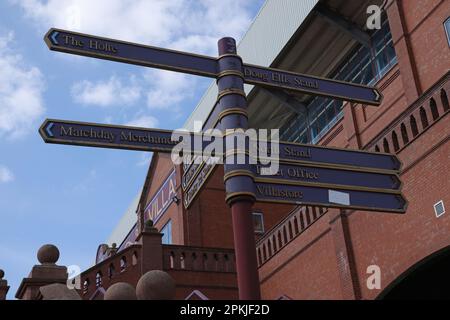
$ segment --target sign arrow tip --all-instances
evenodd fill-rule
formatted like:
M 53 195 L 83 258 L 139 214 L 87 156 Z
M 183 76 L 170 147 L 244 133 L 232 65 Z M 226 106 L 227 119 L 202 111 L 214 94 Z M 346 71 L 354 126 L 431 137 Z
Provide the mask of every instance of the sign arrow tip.
M 59 43 L 57 39 L 57 37 L 59 34 L 59 32 L 57 31 L 53 31 L 50 36 L 50 38 L 51 42 L 55 45 L 59 45 Z
M 379 103 L 381 103 L 382 99 L 383 101 L 383 96 L 379 91 L 378 89 L 373 89 L 373 91 L 375 95 L 375 101 Z
M 53 128 L 54 124 L 55 123 L 51 122 L 46 126 L 45 130 L 49 138 L 50 137 L 54 137 L 54 135 L 51 130 Z

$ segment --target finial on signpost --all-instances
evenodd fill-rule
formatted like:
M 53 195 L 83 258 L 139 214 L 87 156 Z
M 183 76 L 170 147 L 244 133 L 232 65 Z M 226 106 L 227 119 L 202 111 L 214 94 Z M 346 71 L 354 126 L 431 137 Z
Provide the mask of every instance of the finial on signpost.
M 221 38 L 218 42 L 219 53 L 220 55 L 229 54 L 236 54 L 237 52 L 236 42 L 234 38 L 230 37 L 223 37 L 225 38 Z

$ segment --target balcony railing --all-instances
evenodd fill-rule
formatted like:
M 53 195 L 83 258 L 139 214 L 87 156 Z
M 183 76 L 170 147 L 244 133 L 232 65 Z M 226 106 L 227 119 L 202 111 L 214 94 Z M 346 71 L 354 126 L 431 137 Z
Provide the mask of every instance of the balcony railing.
M 140 268 L 139 259 L 141 255 L 141 245 L 136 244 L 130 246 L 116 254 L 106 259 L 83 272 L 80 277 L 81 279 L 81 286 L 80 293 L 83 298 L 88 298 L 93 295 L 98 288 L 107 288 L 126 274 L 135 271 L 137 276 L 140 272 Z
M 235 263 L 235 257 L 234 250 L 232 249 L 205 248 L 184 246 L 170 245 L 163 245 L 163 266 L 164 270 L 177 270 L 190 271 L 213 272 L 219 272 L 232 273 L 236 272 Z

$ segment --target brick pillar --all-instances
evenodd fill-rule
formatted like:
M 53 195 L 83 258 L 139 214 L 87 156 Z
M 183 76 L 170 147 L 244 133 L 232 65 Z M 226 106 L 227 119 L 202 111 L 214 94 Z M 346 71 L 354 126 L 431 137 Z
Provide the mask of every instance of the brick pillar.
M 353 250 L 348 225 L 348 220 L 347 216 L 343 210 L 330 210 L 330 226 L 332 231 L 333 239 L 334 240 L 338 271 L 341 284 L 342 296 L 344 300 L 357 300 L 361 299 L 361 295 L 358 277 L 355 264 Z
M 23 279 L 16 293 L 16 298 L 24 300 L 39 300 L 42 296 L 40 290 L 41 287 L 57 283 L 66 284 L 68 279 L 67 268 L 64 266 L 59 266 L 55 264 L 59 258 L 59 251 L 56 246 L 50 245 L 45 245 L 40 248 L 37 255 L 40 265 L 35 265 L 32 269 L 28 277 Z
M 349 102 L 344 104 L 344 127 L 346 132 L 348 144 L 344 147 L 349 147 L 353 149 L 361 149 L 361 144 L 360 137 L 359 126 L 357 122 L 355 104 Z
M 142 245 L 141 258 L 141 274 L 145 274 L 147 272 L 151 270 L 163 270 L 163 261 L 162 238 L 163 234 L 159 233 L 157 229 L 153 227 L 153 222 L 149 219 L 145 224 L 144 230 L 141 233 L 137 238 L 137 241 Z
M 6 300 L 6 296 L 8 292 L 10 287 L 8 285 L 7 280 L 5 280 L 3 279 L 4 275 L 4 271 L 0 269 L 0 301 L 2 300 Z
M 423 92 L 417 70 L 415 58 L 411 46 L 410 36 L 406 26 L 404 15 L 404 11 L 402 3 L 402 0 L 392 0 L 388 5 L 386 9 L 395 50 L 398 58 L 398 62 L 406 98 L 409 105 L 416 101 Z

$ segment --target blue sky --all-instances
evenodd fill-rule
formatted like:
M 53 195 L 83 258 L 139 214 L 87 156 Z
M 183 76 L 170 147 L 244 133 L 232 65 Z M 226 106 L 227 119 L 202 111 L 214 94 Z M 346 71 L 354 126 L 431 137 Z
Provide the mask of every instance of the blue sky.
M 0 264 L 11 287 L 8 298 L 12 300 L 22 278 L 27 276 L 33 265 L 37 264 L 36 253 L 39 247 L 47 242 L 59 246 L 61 256 L 58 265 L 79 265 L 83 271 L 93 263 L 98 244 L 105 242 L 118 221 L 142 186 L 151 155 L 147 153 L 44 144 L 38 133 L 38 128 L 45 118 L 49 118 L 144 126 L 171 129 L 180 128 L 198 102 L 211 80 L 193 76 L 52 52 L 44 45 L 43 36 L 50 26 L 135 42 L 211 55 L 216 55 L 216 41 L 224 36 L 242 37 L 265 0 L 132 0 L 7 0 L 0 3 Z

